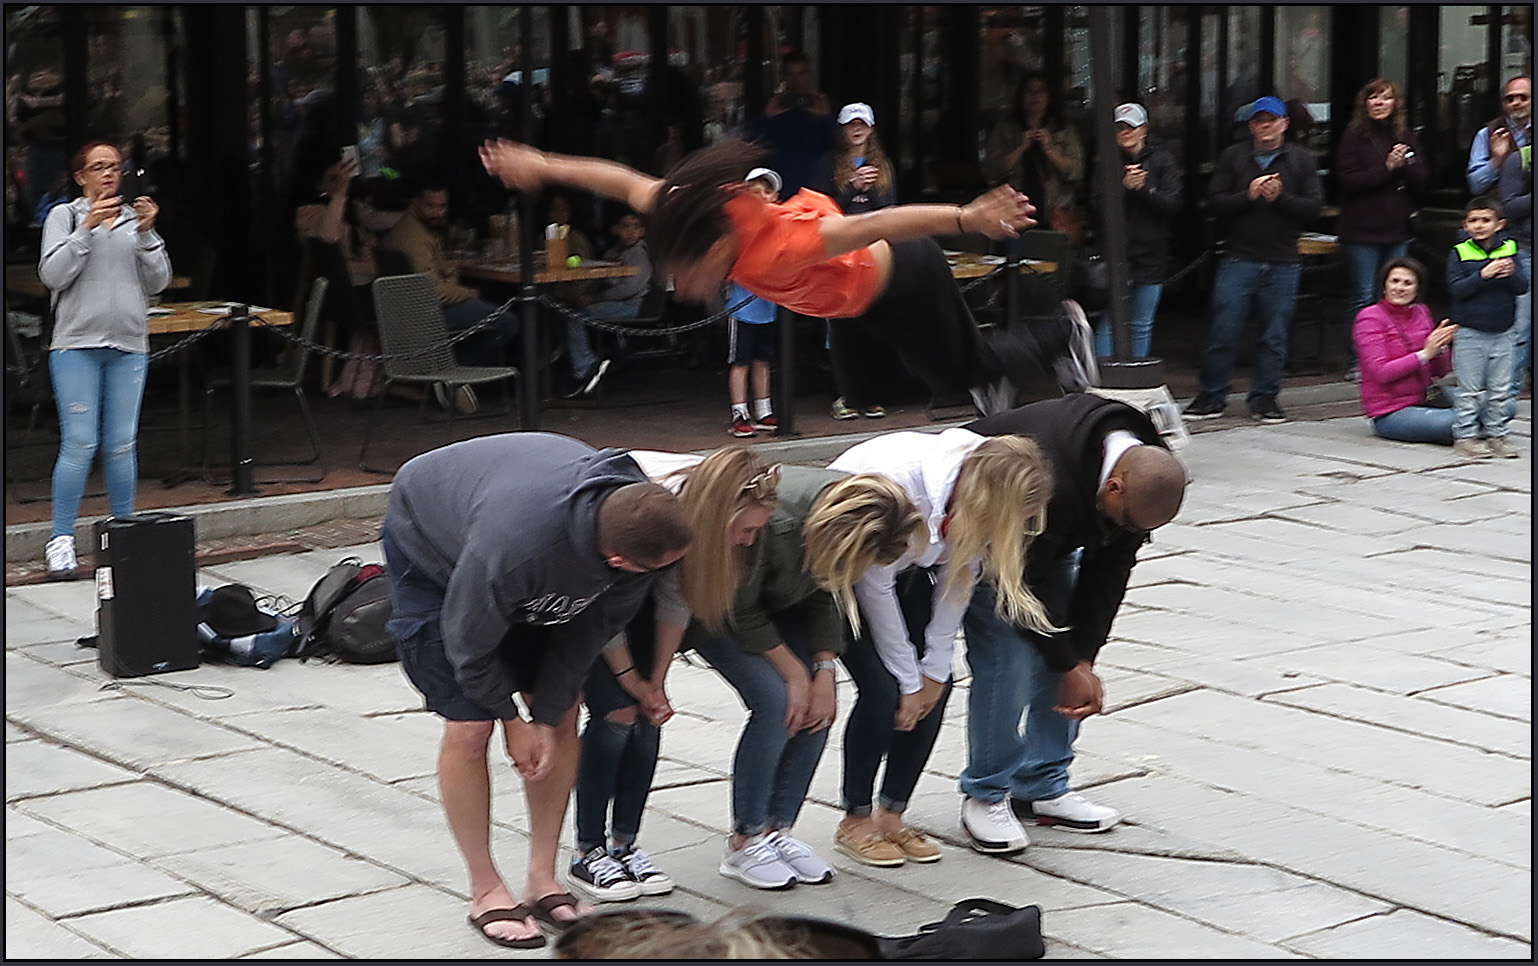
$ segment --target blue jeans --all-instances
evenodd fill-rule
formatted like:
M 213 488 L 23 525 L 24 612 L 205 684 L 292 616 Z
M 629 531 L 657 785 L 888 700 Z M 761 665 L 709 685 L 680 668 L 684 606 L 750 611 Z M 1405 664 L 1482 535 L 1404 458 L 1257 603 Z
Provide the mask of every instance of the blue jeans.
M 49 352 L 49 366 L 60 425 L 61 444 L 52 479 L 52 536 L 73 535 L 94 458 L 99 448 L 103 451 L 103 471 L 112 517 L 124 517 L 133 514 L 137 479 L 136 438 L 148 365 L 148 355 L 110 348 L 56 349 Z
M 591 376 L 598 364 L 598 359 L 592 348 L 587 326 L 571 317 L 565 317 L 566 343 L 574 377 L 580 380 Z M 581 310 L 585 315 L 594 319 L 606 321 L 619 321 L 636 318 L 639 314 L 639 303 L 601 301 L 596 302 Z
M 735 835 L 755 836 L 771 829 L 792 828 L 803 804 L 828 737 L 828 729 L 791 735 L 784 726 L 788 698 L 784 680 L 770 661 L 762 655 L 744 652 L 734 635 L 727 634 L 697 645 L 696 649 L 738 694 L 750 714 L 734 753 L 732 775 L 732 827 Z M 800 620 L 776 621 L 784 637 L 810 670 L 810 661 L 795 642 L 806 640 L 804 625 Z
M 1252 305 L 1257 308 L 1262 328 L 1248 396 L 1249 400 L 1278 394 L 1286 357 L 1301 267 L 1294 263 L 1264 263 L 1228 257 L 1220 261 L 1214 285 L 1212 304 L 1213 320 L 1200 371 L 1200 388 L 1203 393 L 1223 399 L 1227 397 L 1237 344 Z
M 1453 429 L 1456 418 L 1456 409 L 1421 406 L 1410 406 L 1371 420 L 1375 434 L 1381 438 L 1405 442 L 1450 445 L 1454 442 Z M 1515 398 L 1508 398 L 1505 405 L 1508 421 L 1515 416 L 1517 405 Z M 1458 391 L 1453 389 L 1449 392 L 1455 400 Z
M 881 660 L 869 635 L 869 622 L 862 622 L 861 634 L 848 642 L 841 659 L 857 686 L 857 696 L 845 727 L 841 797 L 845 813 L 858 816 L 871 815 L 877 771 L 885 761 L 878 804 L 889 813 L 904 812 L 935 744 L 953 683 L 948 680 L 935 707 L 909 731 L 897 731 L 893 725 L 900 698 L 899 685 Z M 913 568 L 898 576 L 897 593 L 910 640 L 922 656 L 925 629 L 929 622 L 935 590 L 931 570 Z
M 1069 769 L 1074 757 L 1073 747 L 1080 723 L 1055 711 L 1063 674 L 1049 669 L 1035 641 L 1037 633 L 1014 628 L 994 614 L 995 592 L 991 584 L 982 581 L 975 591 L 964 620 L 967 660 L 972 674 L 968 713 L 968 763 L 959 780 L 965 796 L 993 803 L 1010 796 L 1027 802 L 1057 798 L 1069 790 Z M 1051 588 L 1034 588 L 1049 607 L 1069 596 L 1077 573 L 1071 558 L 1052 572 Z
M 514 311 L 502 312 L 496 319 L 494 329 L 469 337 L 457 344 L 456 357 L 462 365 L 502 365 L 508 354 L 508 347 L 514 343 L 520 328 L 520 318 Z M 452 333 L 471 328 L 499 307 L 481 299 L 469 299 L 462 302 L 442 307 L 446 327 Z M 503 345 L 497 346 L 500 337 Z
M 1458 375 L 1459 386 L 1454 396 L 1456 418 L 1451 428 L 1454 440 L 1477 437 L 1502 438 L 1506 435 L 1511 409 L 1512 362 L 1515 339 L 1514 327 L 1499 333 L 1489 333 L 1461 326 L 1452 347 L 1454 372 Z
M 660 729 L 638 712 L 630 724 L 607 719 L 610 712 L 636 706 L 635 700 L 619 683 L 601 656 L 589 671 L 583 690 L 589 718 L 581 737 L 581 754 L 576 782 L 575 833 L 579 854 L 605 843 L 605 829 L 612 803 L 612 825 L 609 836 L 617 845 L 629 846 L 635 843 L 651 787 L 660 750 Z M 655 654 L 655 604 L 650 596 L 627 628 L 630 652 L 638 672 L 650 673 Z
M 1512 365 L 1512 390 L 1514 394 L 1520 388 L 1523 376 L 1531 364 L 1532 356 L 1531 352 L 1532 292 L 1533 283 L 1532 272 L 1532 250 L 1524 247 L 1519 249 L 1517 261 L 1528 281 L 1528 290 L 1517 298 L 1514 337 L 1515 341 Z
M 1146 358 L 1150 355 L 1153 324 L 1162 293 L 1163 284 L 1133 283 L 1129 291 L 1133 340 L 1133 354 L 1135 358 Z M 1114 350 L 1109 313 L 1102 313 L 1096 331 L 1096 355 L 1102 358 L 1108 358 L 1114 355 Z
M 1384 264 L 1392 259 L 1404 256 L 1408 251 L 1408 241 L 1397 243 L 1384 244 L 1366 243 L 1344 243 L 1342 247 L 1347 269 L 1347 291 L 1346 342 L 1348 363 L 1355 365 L 1355 346 L 1351 333 L 1357 313 L 1363 308 L 1378 301 L 1378 274 Z

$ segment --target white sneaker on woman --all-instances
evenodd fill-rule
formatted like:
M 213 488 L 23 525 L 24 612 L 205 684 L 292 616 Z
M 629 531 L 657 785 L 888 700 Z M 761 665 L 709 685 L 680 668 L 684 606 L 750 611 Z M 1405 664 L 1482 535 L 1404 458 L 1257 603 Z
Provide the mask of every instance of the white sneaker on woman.
M 778 853 L 783 862 L 792 869 L 798 882 L 802 884 L 822 884 L 831 880 L 835 873 L 834 868 L 821 858 L 804 842 L 793 837 L 780 830 L 768 834 L 768 840 Z
M 732 849 L 728 840 L 726 852 L 719 867 L 720 874 L 735 879 L 755 888 L 768 890 L 789 888 L 799 881 L 796 871 L 782 859 L 778 850 L 767 835 L 762 834 L 748 839 L 740 849 Z
M 73 535 L 66 534 L 53 537 L 46 543 L 45 552 L 47 575 L 53 579 L 73 578 L 78 568 Z

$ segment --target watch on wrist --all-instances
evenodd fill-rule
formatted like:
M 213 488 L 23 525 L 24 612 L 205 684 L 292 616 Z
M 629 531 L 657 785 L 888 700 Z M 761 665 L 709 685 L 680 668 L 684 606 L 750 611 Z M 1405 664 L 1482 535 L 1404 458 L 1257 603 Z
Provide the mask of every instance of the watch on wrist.
M 818 671 L 826 670 L 832 673 L 836 676 L 836 662 L 832 660 L 820 660 L 813 662 L 812 666 L 814 676 Z

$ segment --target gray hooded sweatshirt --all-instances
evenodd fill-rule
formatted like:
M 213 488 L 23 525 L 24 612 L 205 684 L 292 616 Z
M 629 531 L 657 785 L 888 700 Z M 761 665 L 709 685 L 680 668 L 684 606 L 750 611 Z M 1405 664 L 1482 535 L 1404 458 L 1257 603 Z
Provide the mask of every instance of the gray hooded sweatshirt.
M 598 511 L 603 501 L 619 486 L 648 480 L 629 454 L 617 449 L 596 450 L 579 441 L 554 434 L 521 432 L 482 437 L 454 444 L 417 456 L 400 467 L 392 486 L 385 525 L 411 561 L 446 591 L 441 618 L 445 650 L 461 688 L 473 701 L 505 720 L 518 717 L 511 695 L 519 684 L 532 692 L 530 706 L 534 721 L 554 726 L 576 702 L 587 670 L 602 649 L 635 615 L 660 572 L 630 573 L 609 566 L 598 545 Z M 521 624 L 552 627 L 535 682 L 516 682 L 502 659 L 503 638 L 511 627 Z
M 161 292 L 172 280 L 171 265 L 162 239 L 153 229 L 139 233 L 137 214 L 126 204 L 115 224 L 84 228 L 91 202 L 84 198 L 53 207 L 45 220 L 38 275 L 57 300 L 50 349 L 111 348 L 139 354 L 148 350 L 147 296 Z

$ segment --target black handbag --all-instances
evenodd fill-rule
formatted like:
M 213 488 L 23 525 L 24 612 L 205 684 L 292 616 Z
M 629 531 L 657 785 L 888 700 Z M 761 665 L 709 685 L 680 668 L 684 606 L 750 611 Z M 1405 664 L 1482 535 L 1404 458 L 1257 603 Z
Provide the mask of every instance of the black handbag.
M 924 925 L 912 936 L 878 939 L 884 958 L 891 960 L 1030 960 L 1041 959 L 1045 951 L 1040 925 L 1041 909 L 1036 904 L 1018 908 L 989 898 L 972 898 L 957 902 L 942 921 Z

